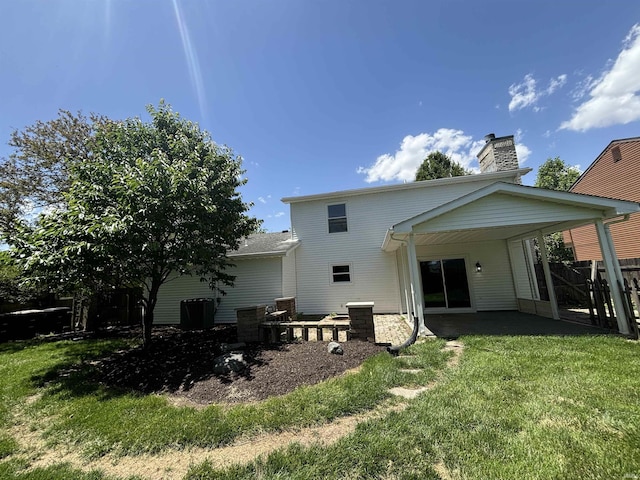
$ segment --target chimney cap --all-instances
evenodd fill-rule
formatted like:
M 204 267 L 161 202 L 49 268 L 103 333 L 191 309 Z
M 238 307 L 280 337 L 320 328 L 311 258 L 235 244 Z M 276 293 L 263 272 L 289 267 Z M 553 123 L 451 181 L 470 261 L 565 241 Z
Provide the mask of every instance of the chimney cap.
M 484 139 L 486 143 L 489 143 L 490 141 L 495 139 L 496 137 L 494 133 L 490 133 L 486 135 L 485 135 Z

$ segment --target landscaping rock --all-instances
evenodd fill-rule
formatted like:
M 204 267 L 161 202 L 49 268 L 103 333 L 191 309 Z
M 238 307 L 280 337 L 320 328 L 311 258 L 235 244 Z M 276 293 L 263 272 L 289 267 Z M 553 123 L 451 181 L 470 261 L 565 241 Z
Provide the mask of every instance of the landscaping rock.
M 234 372 L 239 372 L 243 370 L 247 367 L 247 363 L 244 358 L 244 354 L 235 352 L 237 353 L 226 353 L 214 359 L 213 371 L 217 374 L 228 374 Z
M 339 343 L 335 342 L 331 341 L 333 342 L 329 342 L 327 349 L 329 353 L 335 354 L 338 355 L 342 355 L 344 352 L 342 347 Z

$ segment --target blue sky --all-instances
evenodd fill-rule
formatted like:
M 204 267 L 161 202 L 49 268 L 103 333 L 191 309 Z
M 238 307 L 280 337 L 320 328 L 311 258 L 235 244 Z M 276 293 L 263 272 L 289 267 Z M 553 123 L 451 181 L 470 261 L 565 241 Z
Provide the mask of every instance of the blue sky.
M 185 117 L 198 122 L 219 143 L 228 145 L 243 157 L 248 183 L 242 190 L 244 200 L 254 202 L 253 212 L 270 232 L 289 228 L 289 212 L 279 198 L 407 181 L 428 152 L 439 149 L 470 168 L 478 168 L 475 158 L 485 134 L 516 135 L 521 165 L 535 169 L 523 181 L 532 185 L 537 167 L 549 157 L 559 156 L 570 164 L 586 168 L 612 139 L 640 136 L 640 2 L 633 0 L 584 1 L 372 0 L 127 0 L 19 0 L 0 3 L 0 157 L 11 153 L 6 143 L 12 130 L 57 117 L 57 109 L 99 113 L 115 118 L 146 115 L 145 106 L 164 99 Z

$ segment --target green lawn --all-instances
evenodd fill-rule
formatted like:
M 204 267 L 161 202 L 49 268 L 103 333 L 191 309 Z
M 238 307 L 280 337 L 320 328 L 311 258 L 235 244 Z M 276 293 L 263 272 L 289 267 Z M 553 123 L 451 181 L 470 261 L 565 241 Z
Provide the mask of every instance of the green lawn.
M 399 361 L 384 353 L 368 361 L 360 372 L 257 404 L 227 408 L 213 406 L 203 410 L 172 407 L 160 396 L 144 396 L 104 389 L 86 381 L 91 359 L 113 349 L 127 348 L 125 342 L 103 341 L 8 344 L 0 347 L 0 459 L 0 478 L 108 478 L 100 472 L 85 472 L 63 465 L 29 471 L 29 457 L 9 429 L 15 421 L 26 422 L 55 446 L 70 443 L 88 458 L 110 453 L 132 455 L 193 446 L 213 448 L 231 442 L 239 435 L 321 423 L 337 417 L 371 409 L 388 398 L 389 386 L 429 383 L 441 372 L 435 387 L 410 402 L 408 408 L 359 425 L 356 431 L 332 446 L 305 448 L 293 445 L 245 466 L 219 471 L 207 463 L 193 466 L 186 478 L 344 478 L 585 479 L 640 478 L 640 344 L 615 337 L 521 337 L 478 336 L 460 338 L 465 347 L 460 365 L 450 370 L 444 367 L 449 354 L 442 351 L 444 341 L 431 341 L 411 347 L 412 358 Z M 418 377 L 399 371 L 404 366 L 424 368 Z

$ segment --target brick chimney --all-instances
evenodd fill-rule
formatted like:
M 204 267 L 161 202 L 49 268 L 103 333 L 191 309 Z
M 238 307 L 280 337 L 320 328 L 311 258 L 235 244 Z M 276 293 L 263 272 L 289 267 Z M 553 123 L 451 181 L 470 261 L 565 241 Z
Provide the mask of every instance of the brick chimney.
M 516 152 L 514 139 L 513 135 L 496 138 L 495 134 L 491 133 L 484 137 L 486 143 L 477 156 L 479 162 L 481 173 L 487 173 L 499 171 L 514 170 L 518 169 L 519 165 Z M 518 184 L 520 182 L 518 177 Z

